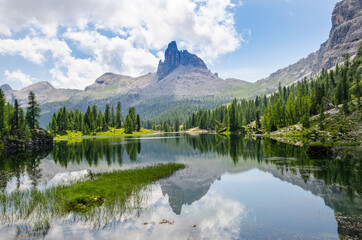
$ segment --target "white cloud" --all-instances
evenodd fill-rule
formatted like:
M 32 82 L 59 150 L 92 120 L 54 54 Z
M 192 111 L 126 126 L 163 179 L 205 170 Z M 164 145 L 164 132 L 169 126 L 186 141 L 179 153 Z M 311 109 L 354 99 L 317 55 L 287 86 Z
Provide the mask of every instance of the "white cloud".
M 43 64 L 46 59 L 44 55 L 48 52 L 51 52 L 54 58 L 58 59 L 70 54 L 71 51 L 68 46 L 65 42 L 54 38 L 48 39 L 49 38 L 31 37 L 28 36 L 22 39 L 0 39 L 0 55 L 19 55 L 32 62 L 39 65 Z
M 35 1 L 19 0 L 3 0 L 0 9 L 0 36 L 0 55 L 19 55 L 32 62 L 41 65 L 48 61 L 54 61 L 55 67 L 49 70 L 53 78 L 52 83 L 56 86 L 83 88 L 105 71 L 110 71 L 135 76 L 156 70 L 157 64 L 160 59 L 160 52 L 172 40 L 176 40 L 179 46 L 197 54 L 208 63 L 222 55 L 233 51 L 238 48 L 242 39 L 235 29 L 234 17 L 230 9 L 243 4 L 240 0 L 236 5 L 229 0 L 136 0 L 132 1 L 122 0 L 79 0 L 75 2 L 70 0 L 57 1 L 53 0 L 39 0 Z M 75 41 L 78 50 L 92 56 L 88 59 L 80 58 L 76 52 L 72 52 L 67 41 Z M 20 39 L 14 37 L 17 32 L 29 30 L 30 34 Z M 102 35 L 98 31 L 106 31 L 112 33 Z M 52 53 L 50 58 L 46 53 Z
M 36 80 L 37 79 L 32 78 L 24 73 L 19 69 L 15 70 L 17 71 L 10 72 L 7 70 L 5 70 L 4 74 L 8 83 L 12 83 L 11 84 L 16 86 L 17 87 L 21 87 L 21 88 L 29 85 L 35 82 Z

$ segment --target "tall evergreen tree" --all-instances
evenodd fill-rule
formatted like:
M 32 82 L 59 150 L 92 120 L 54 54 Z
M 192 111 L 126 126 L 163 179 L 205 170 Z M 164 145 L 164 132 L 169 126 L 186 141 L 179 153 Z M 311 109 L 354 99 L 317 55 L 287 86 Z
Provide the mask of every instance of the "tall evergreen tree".
M 136 112 L 134 107 L 130 107 L 128 112 L 128 116 L 129 115 L 131 120 L 132 120 L 134 128 L 137 124 L 136 113 Z
M 229 119 L 230 125 L 229 127 L 231 132 L 234 132 L 238 130 L 238 119 L 237 115 L 236 110 L 237 101 L 236 98 L 235 98 L 229 107 Z
M 136 131 L 138 131 L 138 133 L 141 129 L 141 122 L 139 114 L 137 114 L 137 117 L 136 124 L 137 122 L 136 127 Z
M 16 98 L 14 101 L 14 112 L 13 110 L 11 120 L 10 124 L 11 128 L 12 131 L 19 130 L 19 106 L 18 101 Z
M 178 119 L 177 118 L 174 124 L 174 130 L 175 132 L 179 132 L 180 130 L 180 124 Z
M 0 89 L 0 135 L 4 132 L 5 128 L 5 116 L 6 118 L 5 113 L 6 115 L 5 111 L 6 109 L 5 106 L 6 108 L 5 102 L 6 104 L 5 97 L 4 93 L 1 88 Z
M 28 99 L 28 105 L 26 115 L 26 122 L 30 129 L 34 129 L 39 127 L 39 124 L 38 119 L 40 115 L 41 110 L 38 103 L 37 104 L 35 93 L 31 91 L 29 94 Z
M 257 130 L 261 128 L 260 119 L 260 115 L 258 110 L 256 113 L 256 121 L 255 119 L 256 123 L 256 128 Z
M 134 127 L 132 117 L 128 114 L 126 115 L 125 126 L 125 133 L 130 134 L 134 131 Z
M 112 124 L 112 116 L 111 109 L 109 104 L 106 104 L 105 112 L 104 113 L 105 121 L 108 126 L 111 126 Z
M 117 128 L 121 128 L 123 119 L 122 114 L 121 106 L 121 102 L 119 102 L 117 103 L 116 118 L 116 124 Z

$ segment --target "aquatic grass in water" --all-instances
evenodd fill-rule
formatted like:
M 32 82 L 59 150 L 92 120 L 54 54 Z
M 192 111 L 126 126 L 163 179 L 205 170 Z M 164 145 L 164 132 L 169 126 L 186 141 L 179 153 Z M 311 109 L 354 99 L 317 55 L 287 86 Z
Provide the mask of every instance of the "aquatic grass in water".
M 19 191 L 8 193 L 0 192 L 0 222 L 14 224 L 26 222 L 36 222 L 73 215 L 73 220 L 76 221 L 80 219 L 89 220 L 97 225 L 104 224 L 116 216 L 121 216 L 125 213 L 130 213 L 141 208 L 142 204 L 146 201 L 147 194 L 140 194 L 148 185 L 153 183 L 160 179 L 171 176 L 176 171 L 185 168 L 184 164 L 169 163 L 167 164 L 159 164 L 138 169 L 134 169 L 105 173 L 91 174 L 87 180 L 79 181 L 69 185 L 55 187 L 42 192 L 37 190 Z

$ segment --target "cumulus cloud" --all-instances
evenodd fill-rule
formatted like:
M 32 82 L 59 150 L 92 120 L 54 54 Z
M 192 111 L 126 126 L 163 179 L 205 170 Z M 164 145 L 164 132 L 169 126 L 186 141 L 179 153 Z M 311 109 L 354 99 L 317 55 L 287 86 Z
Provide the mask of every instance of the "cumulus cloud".
M 247 214 L 246 207 L 238 201 L 221 196 L 219 193 L 212 191 L 199 200 L 190 205 L 184 205 L 182 215 L 176 215 L 169 206 L 168 197 L 163 195 L 160 186 L 152 188 L 153 197 L 149 203 L 150 210 L 144 211 L 140 216 L 138 211 L 133 212 L 130 217 L 122 217 L 116 216 L 112 221 L 112 228 L 102 228 L 98 231 L 94 232 L 88 230 L 93 224 L 79 221 L 69 226 L 62 224 L 53 224 L 47 236 L 48 238 L 66 239 L 66 237 L 58 234 L 63 233 L 71 234 L 79 239 L 119 239 L 119 236 L 127 236 L 127 239 L 171 239 L 184 239 L 188 237 L 188 239 L 238 239 L 241 231 L 242 221 Z M 164 219 L 173 220 L 174 224 L 171 226 L 167 224 L 158 224 Z M 142 223 L 151 223 L 146 225 Z M 196 225 L 196 227 L 191 226 Z
M 17 71 L 10 72 L 7 70 L 5 70 L 4 74 L 8 82 L 10 82 L 14 84 L 15 86 L 20 87 L 24 87 L 29 85 L 35 82 L 37 80 L 33 78 L 32 78 L 24 73 L 19 69 L 15 70 Z
M 29 1 L 25 0 L 3 0 L 0 10 L 0 55 L 18 55 L 36 64 L 41 65 L 48 61 L 54 62 L 54 67 L 48 70 L 53 78 L 52 82 L 55 86 L 83 88 L 105 71 L 110 71 L 135 76 L 156 70 L 157 64 L 161 58 L 160 53 L 171 40 L 176 40 L 179 46 L 197 54 L 209 63 L 223 54 L 231 52 L 238 48 L 243 37 L 235 31 L 234 16 L 231 9 L 242 5 L 241 0 L 235 4 L 228 0 L 136 0 L 132 1 L 122 0 L 108 0 L 100 1 L 92 0 L 64 1 L 48 0 Z M 16 34 L 23 31 L 31 32 L 22 38 L 15 38 Z M 81 58 L 77 53 L 78 51 L 86 54 L 90 58 Z M 76 50 L 69 45 L 75 43 Z

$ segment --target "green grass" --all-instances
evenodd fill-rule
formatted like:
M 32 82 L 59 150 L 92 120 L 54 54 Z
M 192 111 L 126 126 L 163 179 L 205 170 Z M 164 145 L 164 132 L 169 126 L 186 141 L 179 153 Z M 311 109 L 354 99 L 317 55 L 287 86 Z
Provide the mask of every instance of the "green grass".
M 55 198 L 60 199 L 63 204 L 61 207 L 66 211 L 87 211 L 90 207 L 102 205 L 104 201 L 107 204 L 112 204 L 116 202 L 124 203 L 132 194 L 135 190 L 138 191 L 144 187 L 162 178 L 168 177 L 178 170 L 183 169 L 186 165 L 173 163 L 169 163 L 167 164 L 160 164 L 143 168 L 121 171 L 117 171 L 108 173 L 104 173 L 92 175 L 93 180 L 85 181 L 81 181 L 68 186 L 58 186 L 55 192 Z
M 0 222 L 10 223 L 21 220 L 26 222 L 45 221 L 55 218 L 65 216 L 70 213 L 88 219 L 95 219 L 95 221 L 107 221 L 130 211 L 142 209 L 142 202 L 147 198 L 147 194 L 139 194 L 143 190 L 147 190 L 147 186 L 155 182 L 160 179 L 169 177 L 178 170 L 185 168 L 184 164 L 170 163 L 166 164 L 159 164 L 142 168 L 104 173 L 94 174 L 90 173 L 88 179 L 75 182 L 69 185 L 58 186 L 47 190 L 43 192 L 37 190 L 25 191 L 16 191 L 9 194 L 0 191 Z
M 134 132 L 131 134 L 127 134 L 124 132 L 124 128 L 119 129 L 113 128 L 112 127 L 109 131 L 103 132 L 99 132 L 93 133 L 89 135 L 83 135 L 83 133 L 79 131 L 67 131 L 65 132 L 67 133 L 62 135 L 58 134 L 54 137 L 54 140 L 64 140 L 81 139 L 85 138 L 104 137 L 123 136 L 135 136 L 152 134 L 155 133 L 151 130 L 145 129 L 142 128 L 139 132 Z
M 324 128 L 321 130 L 318 119 L 319 115 L 314 116 L 310 118 L 310 128 L 308 129 L 303 128 L 301 124 L 299 124 L 300 130 L 296 129 L 296 126 L 290 126 L 280 129 L 275 132 L 263 135 L 265 136 L 289 143 L 308 143 L 319 142 L 331 146 L 359 146 L 362 142 L 362 135 L 359 133 L 362 128 L 362 109 L 360 109 L 355 105 L 350 107 L 351 114 L 347 115 L 340 110 L 338 113 L 332 114 L 325 112 L 325 119 L 323 123 Z

